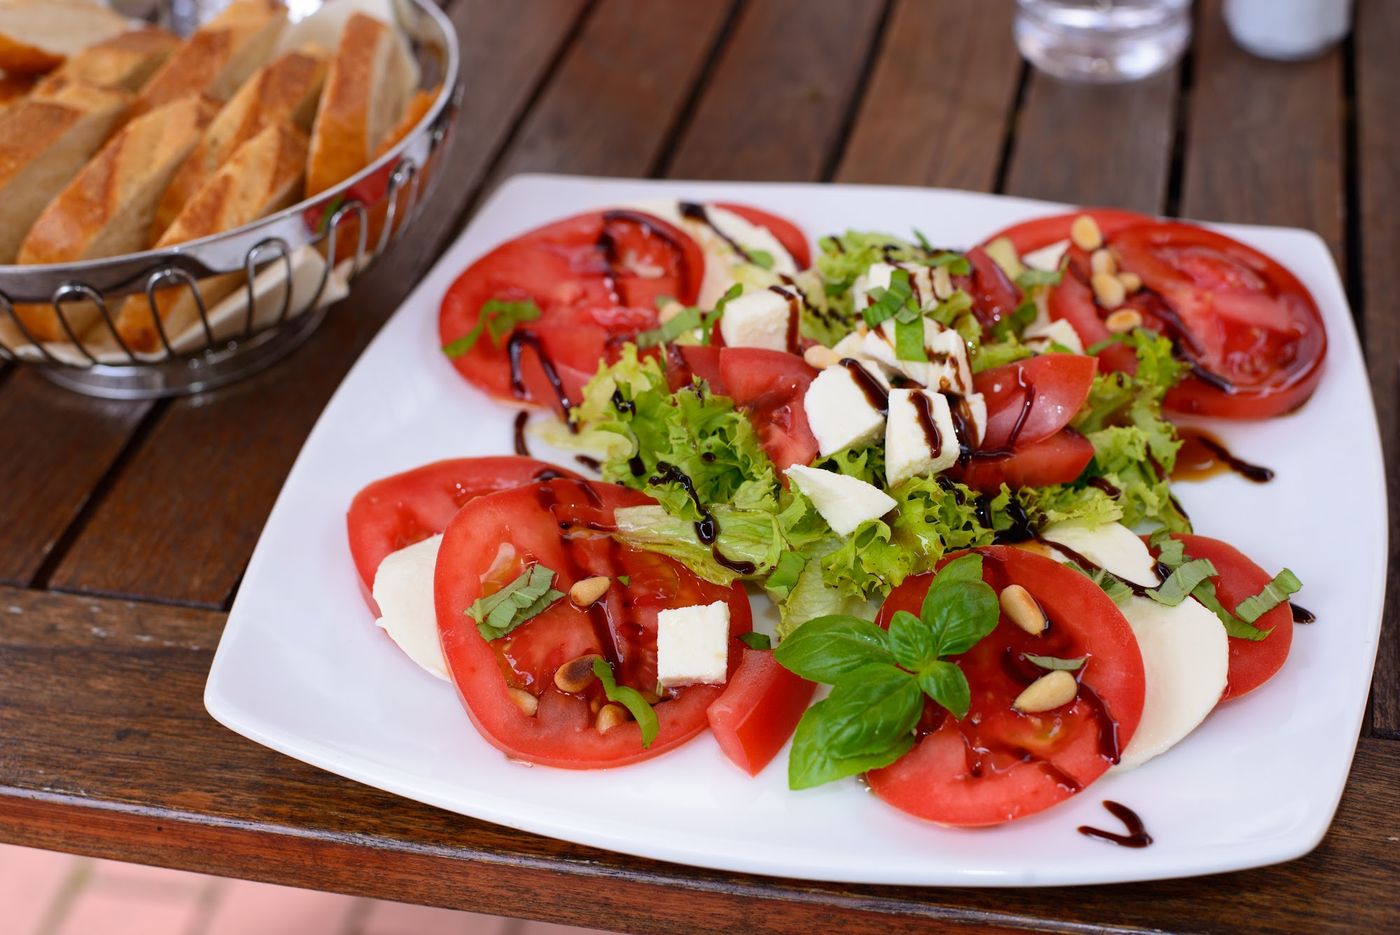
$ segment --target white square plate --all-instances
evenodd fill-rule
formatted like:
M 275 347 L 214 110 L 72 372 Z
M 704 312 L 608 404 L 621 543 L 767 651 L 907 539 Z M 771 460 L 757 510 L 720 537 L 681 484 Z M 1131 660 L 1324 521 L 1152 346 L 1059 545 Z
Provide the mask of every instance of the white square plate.
M 346 546 L 344 515 L 353 494 L 374 479 L 444 457 L 509 453 L 513 412 L 463 382 L 438 350 L 437 313 L 443 291 L 466 265 L 498 243 L 539 224 L 587 209 L 657 197 L 745 201 L 791 217 L 813 236 L 850 227 L 905 232 L 917 226 L 935 243 L 964 246 L 1008 224 L 1061 206 L 1003 197 L 928 189 L 797 184 L 698 183 L 520 176 L 501 188 L 371 344 L 327 407 L 287 480 L 248 568 L 209 675 L 204 702 L 215 720 L 261 744 L 346 777 L 416 800 L 502 825 L 616 851 L 724 870 L 859 883 L 1016 886 L 1122 882 L 1226 871 L 1288 860 L 1315 848 L 1330 823 L 1347 776 L 1368 691 L 1380 623 L 1387 550 L 1381 450 L 1363 361 L 1338 273 L 1322 240 L 1302 230 L 1222 225 L 1221 229 L 1277 258 L 1301 277 L 1322 306 L 1330 338 L 1324 379 L 1313 399 L 1297 414 L 1265 422 L 1214 427 L 1241 456 L 1277 469 L 1277 479 L 1262 487 L 1229 475 L 1176 488 L 1200 532 L 1229 540 L 1270 570 L 1291 566 L 1307 585 L 1300 598 L 1320 619 L 1297 629 L 1289 663 L 1266 687 L 1218 710 L 1175 750 L 1135 771 L 1107 775 L 1084 794 L 1039 816 L 990 830 L 958 831 L 925 824 L 884 805 L 851 780 L 796 794 L 786 789 L 785 753 L 755 780 L 729 765 L 708 733 L 666 756 L 633 767 L 580 773 L 513 764 L 478 736 L 450 686 L 417 669 L 372 623 Z M 1081 823 L 1114 827 L 1100 800 L 1122 801 L 1140 812 L 1157 843 L 1142 851 L 1123 850 L 1075 833 Z

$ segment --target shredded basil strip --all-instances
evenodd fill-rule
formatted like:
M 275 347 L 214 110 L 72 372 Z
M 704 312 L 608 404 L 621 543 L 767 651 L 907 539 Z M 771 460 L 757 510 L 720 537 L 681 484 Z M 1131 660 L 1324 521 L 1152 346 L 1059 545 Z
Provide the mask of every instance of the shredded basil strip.
M 1156 588 L 1148 590 L 1148 595 L 1155 601 L 1166 606 L 1177 606 L 1189 597 L 1196 587 L 1217 573 L 1212 563 L 1206 559 L 1196 559 L 1184 563 L 1175 568 L 1165 582 Z
M 1158 561 L 1173 570 L 1185 561 L 1184 550 L 1184 543 L 1180 540 L 1172 537 L 1167 530 L 1159 530 L 1151 536 L 1151 545 L 1158 550 Z
M 702 328 L 706 323 L 706 315 L 700 308 L 688 307 L 675 314 L 656 328 L 637 334 L 633 341 L 640 348 L 647 348 L 671 342 L 687 332 Z
M 868 325 L 873 328 L 894 317 L 912 299 L 912 289 L 910 285 L 908 271 L 900 268 L 892 270 L 889 288 L 874 287 L 868 291 L 873 301 L 871 305 L 862 311 Z
M 505 337 L 520 324 L 540 318 L 542 310 L 531 300 L 516 302 L 491 299 L 482 305 L 476 325 L 467 333 L 443 346 L 442 350 L 445 355 L 453 359 L 463 356 L 475 346 L 484 332 L 489 333 L 493 343 L 499 346 Z
M 1291 570 L 1285 568 L 1270 581 L 1261 592 L 1240 602 L 1235 609 L 1235 616 L 1247 623 L 1252 624 L 1260 617 L 1286 601 L 1293 594 L 1302 588 L 1302 583 Z
M 766 270 L 771 270 L 774 265 L 774 257 L 770 252 L 755 248 L 749 248 L 745 250 L 751 262 L 755 265 Z
M 739 639 L 744 645 L 752 649 L 759 650 L 766 650 L 771 649 L 772 644 L 771 638 L 766 634 L 755 632 L 750 632 L 740 635 Z
M 1037 286 L 1051 286 L 1060 284 L 1062 276 L 1061 271 L 1057 269 L 1052 271 L 1043 270 L 1030 267 L 1025 267 L 1015 280 L 1017 286 L 1026 291 Z
M 467 612 L 476 622 L 478 629 L 483 638 L 489 641 L 501 638 L 545 610 L 565 594 L 552 587 L 555 571 L 536 563 L 497 592 L 475 600 Z
M 1068 659 L 1022 652 L 1021 658 L 1041 668 L 1054 671 L 1054 670 L 1075 671 L 1083 667 L 1087 657 L 1070 658 Z
M 1273 630 L 1264 630 L 1242 620 L 1224 608 L 1218 597 L 1212 582 L 1207 579 L 1199 584 L 1192 592 L 1192 596 L 1215 614 L 1224 626 L 1228 636 L 1251 641 L 1260 641 L 1266 638 Z
M 924 340 L 925 336 L 922 316 L 898 314 L 895 318 L 895 351 L 897 360 L 926 362 L 928 358 Z
M 637 690 L 617 684 L 610 665 L 604 660 L 600 658 L 593 661 L 593 672 L 603 685 L 605 695 L 609 700 L 623 705 L 631 714 L 640 727 L 643 747 L 648 748 L 657 735 L 659 728 L 659 721 L 652 707 Z

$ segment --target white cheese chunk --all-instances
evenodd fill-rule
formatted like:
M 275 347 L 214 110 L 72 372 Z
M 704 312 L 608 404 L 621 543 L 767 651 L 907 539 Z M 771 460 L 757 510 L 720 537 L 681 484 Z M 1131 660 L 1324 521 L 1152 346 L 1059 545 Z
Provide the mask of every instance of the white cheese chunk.
M 372 594 L 382 613 L 377 623 L 414 662 L 436 677 L 447 680 L 448 674 L 440 643 L 434 601 L 434 572 L 442 535 L 437 535 L 392 553 L 383 559 L 375 575 Z
M 1127 581 L 1147 587 L 1154 587 L 1161 582 L 1155 570 L 1156 564 L 1148 549 L 1139 536 L 1120 523 L 1110 523 L 1094 526 L 1061 523 L 1048 526 L 1039 533 L 1042 539 L 1063 546 L 1094 564 Z
M 880 517 L 896 507 L 896 502 L 877 487 L 857 478 L 835 472 L 793 464 L 785 473 L 803 494 L 808 497 L 826 522 L 840 536 L 848 536 L 863 522 Z
M 882 323 L 879 328 L 846 336 L 832 348 L 839 356 L 876 361 L 885 367 L 902 374 L 909 380 L 930 389 L 964 395 L 972 390 L 972 377 L 967 354 L 966 343 L 958 332 L 946 328 L 926 317 L 923 322 L 926 361 L 909 361 L 898 359 L 895 348 L 895 322 L 891 320 Z
M 1070 240 L 1062 240 L 1026 254 L 1021 257 L 1022 264 L 1041 271 L 1054 271 L 1058 269 L 1062 260 L 1070 245 Z
M 894 389 L 890 391 L 885 441 L 886 477 L 888 486 L 892 486 L 912 477 L 940 472 L 950 467 L 958 460 L 959 448 L 955 425 L 947 398 L 940 393 L 919 389 Z M 920 405 L 926 406 L 927 426 L 920 412 Z
M 1118 606 L 1136 636 L 1145 672 L 1145 698 L 1141 721 L 1123 752 L 1119 768 L 1133 768 L 1166 751 L 1195 729 L 1219 701 L 1225 689 L 1228 672 L 1229 651 L 1226 633 L 1216 616 L 1191 597 L 1171 608 L 1146 597 L 1131 596 Z M 1041 531 L 1042 538 L 1062 545 L 1121 578 L 1150 587 L 1159 583 L 1151 556 L 1141 539 L 1119 523 L 1111 523 L 1093 527 L 1058 524 Z M 1051 557 L 1063 562 L 1071 558 L 1054 549 Z
M 821 455 L 826 456 L 848 446 L 868 444 L 878 438 L 885 424 L 885 416 L 867 396 L 866 392 L 844 365 L 825 368 L 810 384 L 804 397 L 803 404 L 810 428 L 818 443 Z M 884 386 L 884 378 L 875 367 L 865 367 L 864 370 Z
M 661 610 L 657 619 L 657 661 L 658 681 L 662 687 L 668 688 L 692 684 L 721 684 L 727 680 L 730 610 L 727 602 L 717 601 L 711 604 Z
M 1061 345 L 1077 354 L 1082 354 L 1084 350 L 1081 340 L 1071 324 L 1065 319 L 1050 321 L 1036 321 L 1026 328 L 1023 334 L 1025 345 L 1040 353 L 1048 349 L 1052 343 Z
M 779 351 L 788 351 L 788 337 L 792 317 L 800 313 L 800 299 L 796 292 L 778 291 L 774 288 L 748 292 L 726 303 L 720 323 L 720 330 L 726 345 L 732 347 L 748 347 Z
M 983 442 L 987 423 L 987 409 L 985 399 L 982 393 L 972 393 L 964 397 L 964 416 L 974 430 L 978 446 Z
M 880 262 L 871 265 L 854 283 L 852 289 L 855 310 L 859 312 L 870 306 L 874 301 L 869 292 L 874 288 L 889 289 L 895 269 L 903 269 L 908 275 L 910 289 L 919 307 L 926 310 L 938 304 L 940 292 L 951 293 L 950 282 L 946 281 L 946 269 L 942 276 L 937 275 L 935 269 L 925 265 L 912 263 L 891 264 Z

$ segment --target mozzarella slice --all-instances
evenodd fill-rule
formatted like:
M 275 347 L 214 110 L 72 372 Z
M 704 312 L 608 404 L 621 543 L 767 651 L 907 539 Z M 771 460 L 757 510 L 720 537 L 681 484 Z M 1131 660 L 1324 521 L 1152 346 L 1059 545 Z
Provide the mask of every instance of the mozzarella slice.
M 680 228 L 696 242 L 704 254 L 705 268 L 697 304 L 703 308 L 711 308 L 737 282 L 742 282 L 746 290 L 761 288 L 769 282 L 778 282 L 782 276 L 795 276 L 798 272 L 797 263 L 768 228 L 753 224 L 733 212 L 710 203 L 703 204 L 708 221 L 682 216 L 677 200 L 657 200 L 636 204 L 636 208 L 661 218 Z M 740 272 L 751 273 L 756 269 L 735 252 L 734 243 L 747 252 L 762 251 L 772 256 L 773 264 L 768 272 L 774 275 L 761 285 L 742 280 L 736 274 Z
M 393 553 L 383 559 L 376 573 L 372 590 L 373 596 L 381 611 L 381 616 L 376 622 L 413 661 L 434 676 L 445 680 L 449 679 L 447 667 L 441 649 L 434 602 L 434 574 L 438 552 L 443 536 L 439 534 Z
M 886 418 L 877 403 L 843 364 L 823 369 L 809 386 L 803 400 L 805 414 L 823 457 L 850 446 L 867 444 L 880 437 Z M 862 370 L 885 390 L 889 384 L 877 368 L 862 366 Z
M 1040 353 L 1049 349 L 1052 343 L 1061 345 L 1077 354 L 1083 354 L 1084 350 L 1081 339 L 1068 321 L 1062 319 L 1042 322 L 1038 320 L 1026 329 L 1024 333 L 1025 345 Z
M 1062 260 L 1070 245 L 1070 240 L 1062 240 L 1026 254 L 1020 258 L 1024 265 L 1043 271 L 1054 271 L 1058 269 Z
M 913 477 L 940 472 L 952 466 L 958 459 L 959 443 L 948 400 L 940 393 L 919 389 L 894 389 L 890 391 L 885 440 L 886 476 L 888 487 Z
M 744 294 L 726 304 L 720 322 L 720 329 L 726 345 L 732 347 L 749 347 L 786 352 L 789 347 L 789 334 L 796 324 L 793 319 L 800 314 L 800 299 L 797 292 L 775 287 Z
M 1191 597 L 1172 608 L 1145 597 L 1131 596 L 1118 606 L 1136 636 L 1144 666 L 1146 690 L 1142 718 L 1133 736 L 1122 752 L 1119 769 L 1133 768 L 1168 750 L 1196 728 L 1217 704 L 1227 685 L 1229 650 L 1226 632 L 1216 616 Z M 1094 528 L 1059 524 L 1042 530 L 1041 538 L 1063 546 L 1121 578 L 1150 587 L 1159 583 L 1151 556 L 1141 539 L 1119 523 L 1109 523 Z M 1070 559 L 1056 550 L 1052 556 L 1062 562 Z
M 896 507 L 896 502 L 877 487 L 852 476 L 794 464 L 785 473 L 803 494 L 807 496 L 831 528 L 842 537 L 848 536 L 863 522 L 881 517 Z

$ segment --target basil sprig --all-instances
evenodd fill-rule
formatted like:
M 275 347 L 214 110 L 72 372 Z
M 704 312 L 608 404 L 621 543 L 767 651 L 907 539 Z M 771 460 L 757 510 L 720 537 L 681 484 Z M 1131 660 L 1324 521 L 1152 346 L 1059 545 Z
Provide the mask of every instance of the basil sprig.
M 1233 612 L 1225 608 L 1219 597 L 1212 579 L 1217 573 L 1211 563 L 1203 559 L 1187 560 L 1182 540 L 1173 538 L 1163 530 L 1153 535 L 1151 542 L 1158 551 L 1158 561 L 1173 572 L 1160 590 L 1167 591 L 1169 587 L 1188 587 L 1188 593 L 1216 615 L 1230 637 L 1252 641 L 1261 641 L 1269 636 L 1273 629 L 1262 629 L 1254 624 L 1259 618 L 1284 602 L 1303 585 L 1295 574 L 1285 568 L 1265 585 L 1259 593 L 1241 600 Z M 1203 575 L 1199 572 L 1203 564 L 1208 570 Z
M 722 315 L 726 304 L 743 293 L 743 285 L 736 283 L 718 299 L 713 310 L 707 311 L 698 307 L 686 307 L 655 328 L 638 333 L 632 340 L 638 348 L 648 348 L 673 342 L 693 332 L 697 334 L 692 343 L 709 344 L 713 326 Z M 658 299 L 658 306 L 663 306 L 673 300 L 667 299 L 664 303 Z
M 482 305 L 476 325 L 470 331 L 445 345 L 441 348 L 445 355 L 453 359 L 463 356 L 473 348 L 484 332 L 488 332 L 493 343 L 500 346 L 504 338 L 519 325 L 540 318 L 542 312 L 533 300 L 517 301 L 490 299 Z
M 966 717 L 971 704 L 970 687 L 959 665 L 945 658 L 965 653 L 996 627 L 1000 611 L 995 591 L 982 580 L 982 556 L 971 553 L 951 562 L 933 578 L 918 615 L 903 610 L 892 616 L 888 631 L 857 617 L 842 615 L 821 616 L 799 626 L 773 651 L 778 662 L 802 678 L 833 685 L 830 695 L 807 710 L 795 732 L 789 763 L 789 785 L 793 790 L 808 788 L 891 764 L 910 750 L 926 696 L 958 718 Z
M 598 658 L 593 661 L 593 672 L 602 684 L 605 694 L 609 701 L 621 704 L 630 712 L 640 728 L 643 748 L 648 748 L 657 735 L 659 728 L 659 721 L 652 707 L 639 692 L 632 688 L 618 685 L 610 666 L 604 659 Z
M 481 636 L 489 641 L 501 638 L 546 609 L 565 594 L 552 587 L 556 572 L 536 562 L 515 579 L 493 594 L 477 599 L 466 612 L 475 620 Z

